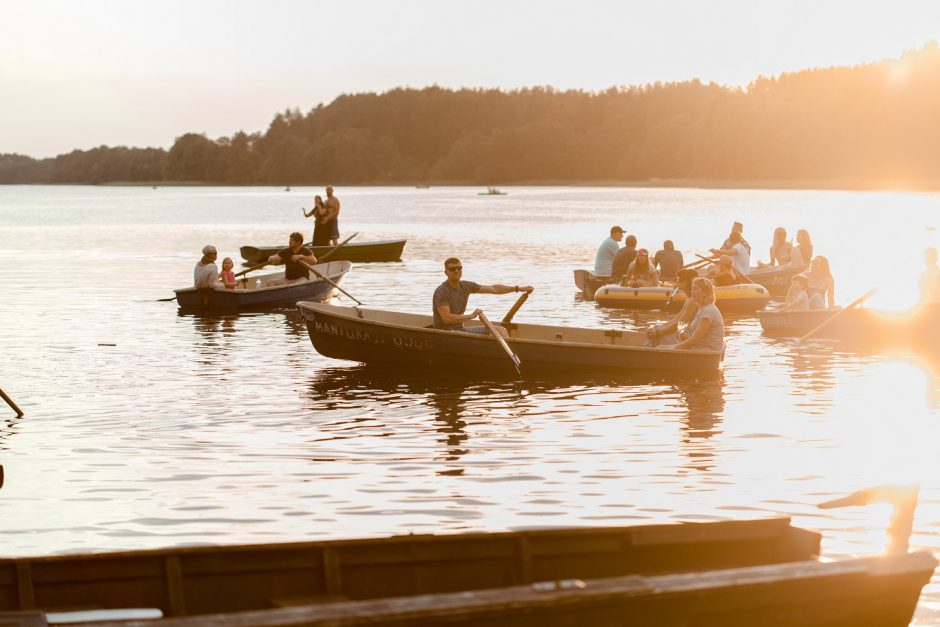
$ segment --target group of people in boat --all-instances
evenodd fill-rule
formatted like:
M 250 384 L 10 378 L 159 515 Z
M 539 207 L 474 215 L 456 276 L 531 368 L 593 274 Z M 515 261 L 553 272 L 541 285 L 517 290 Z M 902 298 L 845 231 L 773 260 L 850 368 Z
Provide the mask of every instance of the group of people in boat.
M 639 286 L 647 286 L 658 285 L 660 280 L 673 280 L 678 270 L 684 266 L 683 254 L 676 250 L 672 240 L 666 240 L 663 244 L 663 248 L 651 259 L 647 248 L 637 248 L 637 239 L 635 235 L 627 235 L 624 247 L 619 246 L 624 237 L 624 229 L 618 225 L 610 228 L 610 235 L 600 245 L 596 253 L 594 273 L 599 276 L 609 276 L 613 280 L 619 282 L 635 283 Z
M 318 262 L 313 252 L 303 244 L 303 234 L 298 232 L 290 233 L 288 246 L 270 257 L 265 265 L 285 265 L 285 274 L 283 278 L 269 279 L 264 283 L 264 287 L 285 285 L 309 278 L 310 272 L 306 265 L 312 266 Z M 302 208 L 305 217 L 315 217 L 315 223 L 312 246 L 337 246 L 339 239 L 338 217 L 340 210 L 340 200 L 335 196 L 333 185 L 327 185 L 325 189 L 327 200 L 318 195 L 314 199 L 313 208 L 309 213 Z M 234 263 L 230 257 L 223 258 L 221 273 L 216 265 L 217 253 L 216 247 L 210 244 L 203 247 L 202 256 L 194 268 L 194 287 L 213 289 L 220 287 L 233 290 L 237 288 L 236 276 L 233 271 Z

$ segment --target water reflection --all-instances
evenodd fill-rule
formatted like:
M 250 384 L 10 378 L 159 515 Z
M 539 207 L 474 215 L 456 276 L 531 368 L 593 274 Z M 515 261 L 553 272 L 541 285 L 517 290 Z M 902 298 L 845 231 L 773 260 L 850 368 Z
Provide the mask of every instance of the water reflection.
M 713 380 L 698 380 L 675 386 L 686 409 L 686 413 L 682 420 L 682 441 L 683 449 L 690 461 L 690 468 L 700 471 L 712 470 L 716 454 L 716 448 L 707 441 L 719 432 L 718 428 L 722 422 L 725 408 L 724 386 L 725 382 L 723 376 Z

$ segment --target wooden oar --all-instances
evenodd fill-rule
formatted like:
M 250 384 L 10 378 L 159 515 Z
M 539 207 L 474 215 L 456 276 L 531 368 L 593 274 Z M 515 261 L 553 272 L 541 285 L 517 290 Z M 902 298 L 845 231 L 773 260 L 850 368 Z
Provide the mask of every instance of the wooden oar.
M 17 417 L 24 415 L 23 411 L 19 408 L 9 396 L 0 389 L 0 395 L 17 415 Z
M 673 291 L 670 294 L 662 307 L 662 311 L 668 311 L 668 309 L 675 296 L 677 295 L 680 289 L 679 285 L 677 284 Z
M 822 329 L 829 325 L 834 320 L 846 312 L 854 308 L 869 298 L 879 290 L 875 287 L 830 317 L 825 320 L 799 339 L 798 344 L 815 335 Z
M 358 232 L 355 232 L 343 241 L 335 246 L 330 250 L 324 254 L 321 258 L 318 258 L 318 263 L 321 263 L 328 259 L 329 257 L 352 239 L 358 235 Z
M 689 263 L 681 267 L 684 269 L 690 269 L 688 268 L 694 269 L 704 265 L 707 262 L 700 259 Z M 711 259 L 705 258 L 709 262 L 711 262 Z M 696 256 L 702 257 L 697 252 Z
M 506 315 L 504 317 L 501 322 L 501 324 L 505 325 L 510 323 L 512 319 L 517 312 L 526 301 L 529 295 L 529 292 L 524 292 L 517 300 Z
M 520 366 L 521 362 L 518 356 L 513 352 L 504 339 L 498 332 L 494 326 L 489 320 L 485 314 L 481 310 L 479 317 L 489 331 L 499 343 L 504 351 L 512 362 L 518 374 L 521 374 Z
M 354 301 L 359 305 L 362 305 L 362 302 L 355 298 L 336 283 L 322 274 L 311 265 L 303 261 L 298 261 L 300 263 L 322 280 L 323 280 L 330 284 L 345 295 Z
M 270 263 L 268 260 L 259 264 L 246 268 L 246 269 L 235 274 L 234 277 L 237 278 L 240 276 L 244 275 L 251 271 L 262 268 Z

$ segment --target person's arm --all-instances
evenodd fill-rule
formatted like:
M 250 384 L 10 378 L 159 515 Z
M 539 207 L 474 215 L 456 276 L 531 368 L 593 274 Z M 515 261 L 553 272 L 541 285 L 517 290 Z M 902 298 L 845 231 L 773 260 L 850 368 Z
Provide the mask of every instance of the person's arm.
M 651 339 L 664 336 L 677 331 L 679 323 L 688 323 L 694 316 L 696 309 L 693 301 L 687 299 L 679 313 L 662 325 L 652 327 L 646 331 L 647 337 Z
M 673 346 L 673 348 L 679 349 L 692 348 L 705 337 L 711 325 L 711 320 L 703 315 L 699 320 L 691 336 Z
M 659 283 L 659 274 L 657 270 L 656 270 L 654 266 L 651 270 L 649 277 L 650 280 L 657 284 Z
M 310 265 L 316 265 L 317 259 L 314 254 L 310 251 L 306 249 L 302 249 L 304 253 L 298 254 L 293 254 L 290 259 L 295 262 L 302 261 Z
M 828 308 L 834 308 L 834 279 L 830 276 L 828 283 L 827 296 Z
M 301 208 L 303 213 L 305 217 L 309 217 L 314 216 L 316 215 L 317 209 L 316 207 L 313 207 L 309 213 L 302 207 Z
M 494 294 L 505 294 L 513 292 L 523 292 L 532 293 L 535 289 L 531 286 L 520 286 L 518 285 L 512 286 L 500 284 L 494 284 L 490 285 L 480 285 L 479 293 Z
M 445 325 L 457 325 L 478 317 L 481 312 L 479 308 L 468 314 L 456 314 L 451 312 L 449 305 L 446 304 L 437 306 L 437 311 Z
M 279 265 L 283 263 L 283 261 L 279 255 L 278 254 L 274 254 L 268 258 L 268 263 L 275 265 Z
M 710 251 L 714 255 L 719 256 L 726 255 L 734 257 L 736 252 L 732 249 L 717 248 L 711 248 Z

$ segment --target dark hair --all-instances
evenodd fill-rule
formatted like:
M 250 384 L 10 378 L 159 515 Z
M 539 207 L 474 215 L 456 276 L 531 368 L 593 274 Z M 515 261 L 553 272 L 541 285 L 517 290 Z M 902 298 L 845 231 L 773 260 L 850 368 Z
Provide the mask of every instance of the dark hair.
M 732 231 L 729 235 L 729 240 L 732 244 L 736 244 L 742 241 L 742 237 L 739 231 Z
M 617 232 L 623 233 L 623 228 L 619 226 L 612 226 L 610 230 L 610 234 L 612 235 Z
M 451 258 L 447 258 L 444 262 L 445 269 L 448 265 L 459 264 L 461 263 L 460 259 L 455 257 L 449 257 Z
M 637 243 L 637 238 L 633 235 L 631 234 L 626 237 L 625 244 L 629 246 L 633 246 L 635 247 Z
M 670 240 L 665 240 L 663 244 L 665 250 L 674 250 L 674 243 Z
M 289 238 L 291 242 L 296 241 L 303 243 L 304 236 L 299 232 L 294 232 L 290 234 L 290 238 Z

